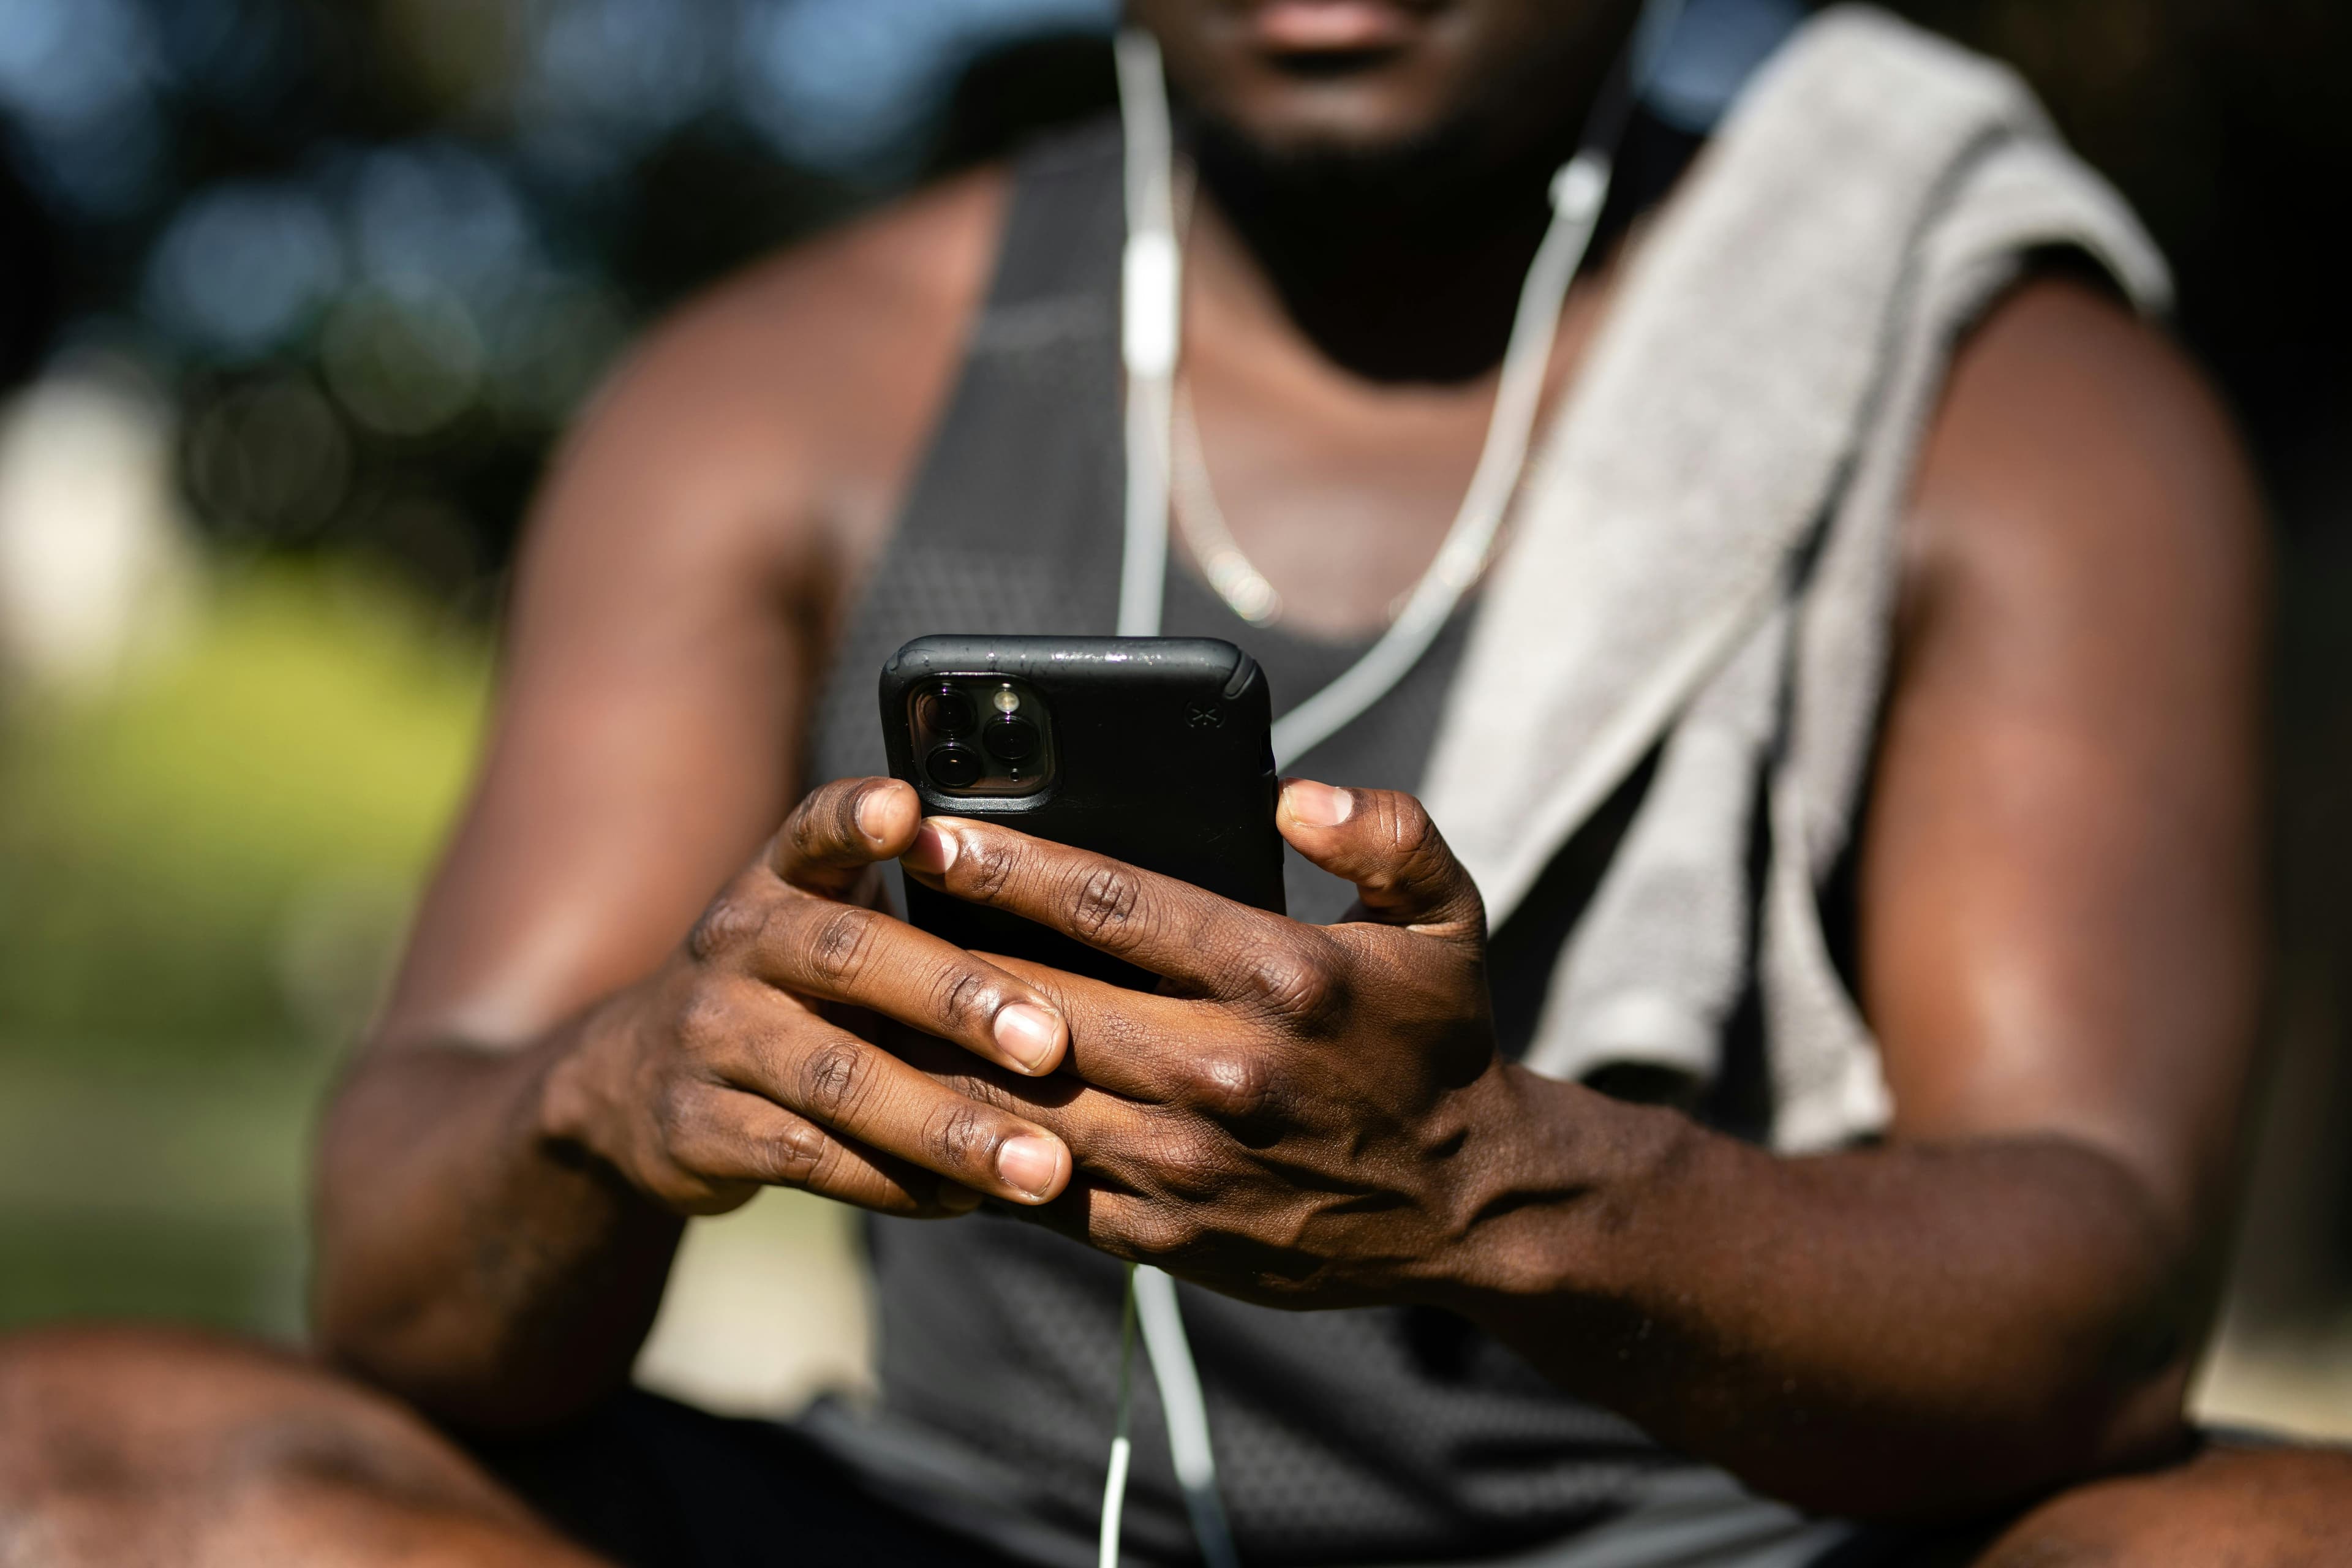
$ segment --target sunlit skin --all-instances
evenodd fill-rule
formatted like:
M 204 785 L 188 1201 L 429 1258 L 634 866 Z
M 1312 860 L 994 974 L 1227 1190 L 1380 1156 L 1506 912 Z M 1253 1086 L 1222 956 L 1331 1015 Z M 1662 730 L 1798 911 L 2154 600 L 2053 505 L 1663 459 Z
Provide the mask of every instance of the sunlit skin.
M 920 454 L 989 272 L 1006 184 L 994 168 L 950 183 L 726 283 L 653 335 L 581 422 L 538 501 L 514 605 L 503 693 L 481 780 L 424 909 L 396 996 L 326 1117 L 320 1161 L 318 1336 L 330 1362 L 443 1422 L 529 1429 L 575 1413 L 625 1382 L 684 1224 L 779 1184 L 947 1223 L 987 1196 L 1100 1249 L 1281 1307 L 1428 1301 L 1467 1314 L 1571 1389 L 1768 1492 L 1824 1511 L 1907 1519 L 2021 1510 L 1988 1563 L 2301 1563 L 2352 1529 L 2352 1465 L 2323 1452 L 2190 1454 L 2182 1391 L 2209 1319 L 2257 1019 L 2263 549 L 2254 486 L 2216 400 L 2168 342 L 2091 286 L 2048 276 L 2019 286 L 1961 345 L 1914 485 L 1893 683 L 1861 841 L 1859 1000 L 1882 1042 L 1897 1116 L 1884 1145 L 1792 1161 L 1499 1061 L 1486 1016 L 1479 898 L 1411 798 L 1296 782 L 1278 824 L 1300 852 L 1360 886 L 1360 921 L 1313 929 L 977 822 L 922 823 L 903 784 L 801 778 L 811 689 Z M 1516 285 L 1540 230 L 1542 185 L 1632 20 L 1630 6 L 1519 0 L 1139 0 L 1180 91 L 1207 121 L 1184 345 L 1209 462 L 1234 530 L 1306 630 L 1362 632 L 1431 558 L 1476 457 Z M 413 1531 L 473 1531 L 482 1562 L 580 1563 L 415 1417 L 375 1394 L 236 1352 L 85 1336 L 0 1349 L 0 1407 L 49 1411 L 45 1443 L 0 1435 L 0 1504 L 56 1486 L 57 1430 L 115 1448 L 121 1475 L 257 1430 L 342 1434 L 343 1478 L 201 1527 L 317 1541 L 356 1510 L 404 1507 Z M 1015 908 L 1168 975 L 1171 994 L 1149 996 L 957 951 L 858 902 L 867 868 L 894 858 L 939 888 Z M 1640 229 L 1571 295 L 1552 360 L 1554 402 L 1641 243 Z M 136 1489 L 68 1522 L 101 1544 L 150 1521 Z M 855 1034 L 834 1003 L 896 1022 Z M 166 1501 L 221 1484 L 198 1466 Z

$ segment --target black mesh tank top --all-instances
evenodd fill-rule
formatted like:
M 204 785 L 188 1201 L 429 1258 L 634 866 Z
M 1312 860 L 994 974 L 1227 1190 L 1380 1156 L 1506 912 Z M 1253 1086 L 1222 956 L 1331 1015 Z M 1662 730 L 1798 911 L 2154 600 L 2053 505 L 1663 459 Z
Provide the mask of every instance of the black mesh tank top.
M 1101 125 L 1041 146 L 1017 164 L 996 275 L 950 403 L 820 700 L 810 782 L 885 772 L 876 703 L 877 671 L 898 645 L 928 632 L 1109 634 L 1116 617 L 1123 479 L 1117 293 L 1123 228 L 1118 132 Z M 1513 1353 L 1450 1313 L 1391 1308 L 1289 1315 L 1185 1288 L 1182 1301 L 1205 1390 L 1224 1497 L 1243 1558 L 1257 1565 L 1469 1559 L 1568 1536 L 1628 1503 L 1643 1479 L 1678 1463 L 1621 1418 L 1564 1396 Z M 873 1423 L 816 1422 L 898 1500 L 1040 1561 L 1089 1562 L 1112 1420 L 1121 1275 L 1117 1263 L 1041 1228 L 984 1213 L 954 1223 L 871 1222 L 868 1233 L 879 1301 L 881 1408 Z M 1373 787 L 1416 788 L 1466 632 L 1466 610 L 1391 696 L 1296 765 L 1306 775 Z M 1171 558 L 1165 631 L 1236 641 L 1267 670 L 1277 715 L 1337 677 L 1367 646 L 1327 644 L 1243 623 L 1177 558 Z M 1134 1561 L 1195 1561 L 1151 1383 L 1139 1366 L 1134 1464 L 1124 1538 Z M 1539 992 L 1557 947 L 1558 931 L 1496 948 L 1496 996 Z M 1293 857 L 1288 891 L 1293 917 L 1328 922 L 1346 909 L 1351 890 Z

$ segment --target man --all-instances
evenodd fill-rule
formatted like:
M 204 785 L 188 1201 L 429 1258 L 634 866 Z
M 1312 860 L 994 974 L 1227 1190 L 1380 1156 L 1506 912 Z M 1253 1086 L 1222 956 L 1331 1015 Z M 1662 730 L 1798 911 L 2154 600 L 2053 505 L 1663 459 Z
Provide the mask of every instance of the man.
M 18 1342 L 0 1368 L 0 1540 L 36 1561 L 1085 1561 L 1124 1257 L 1184 1278 L 1245 1561 L 2322 1563 L 2352 1541 L 2352 1461 L 2200 1442 L 2180 1408 L 2210 1309 L 2259 994 L 2258 722 L 2264 561 L 2252 486 L 2223 416 L 2173 348 L 2079 268 L 2031 272 L 1979 313 L 1949 364 L 1907 477 L 1894 659 L 1852 863 L 1843 958 L 1885 1069 L 1884 1134 L 1801 1160 L 1743 1141 L 1716 1082 L 1606 1094 L 1516 1066 L 1504 984 L 1530 960 L 1408 794 L 1293 781 L 1278 815 L 1291 846 L 1361 900 L 1349 920 L 1311 875 L 1279 919 L 980 824 L 921 824 L 908 789 L 826 765 L 868 743 L 872 637 L 927 612 L 1098 620 L 1099 605 L 1056 611 L 1055 517 L 1102 530 L 1108 394 L 1066 409 L 988 356 L 1108 342 L 1024 280 L 1112 271 L 1085 214 L 1117 197 L 1100 140 L 1055 163 L 966 176 L 728 284 L 662 331 L 593 407 L 551 477 L 524 562 L 497 735 L 382 1026 L 332 1104 L 322 1140 L 318 1333 L 336 1373 L 218 1344 L 89 1332 Z M 1219 508 L 1284 612 L 1242 638 L 1310 684 L 1342 669 L 1425 567 L 1469 475 L 1546 193 L 1635 21 L 1623 0 L 1154 0 L 1136 5 L 1198 121 L 1182 368 Z M 622 1391 L 686 1216 L 735 1207 L 764 1184 L 796 1185 L 877 1211 L 885 1325 L 885 1418 L 782 1427 L 715 1422 Z M 1169 978 L 1150 996 L 958 952 L 867 907 L 871 868 L 894 860 L 933 885 L 1052 923 Z M 1629 311 L 1666 223 L 1637 218 L 1571 293 L 1552 347 L 1547 405 L 1564 406 L 1613 307 Z M 1307 761 L 1351 787 L 1414 775 L 1427 746 L 1395 703 Z M 1133 1543 L 1156 1561 L 1192 1550 L 1163 1481 L 1142 1474 Z M 1560 854 L 1573 904 L 1579 844 L 1605 863 L 1656 762 Z M 1171 623 L 1223 613 L 1180 571 Z M 1435 702 L 1466 618 L 1415 679 Z M 1026 505 L 1048 542 L 1006 560 Z

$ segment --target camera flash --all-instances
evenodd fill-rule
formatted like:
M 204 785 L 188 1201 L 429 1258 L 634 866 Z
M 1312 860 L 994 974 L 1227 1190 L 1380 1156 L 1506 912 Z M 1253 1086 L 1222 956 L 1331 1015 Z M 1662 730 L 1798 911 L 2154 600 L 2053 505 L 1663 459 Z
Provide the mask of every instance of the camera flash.
M 1014 690 L 1008 687 L 998 691 L 993 697 L 993 704 L 1000 712 L 1008 715 L 1014 713 L 1020 707 L 1020 698 Z

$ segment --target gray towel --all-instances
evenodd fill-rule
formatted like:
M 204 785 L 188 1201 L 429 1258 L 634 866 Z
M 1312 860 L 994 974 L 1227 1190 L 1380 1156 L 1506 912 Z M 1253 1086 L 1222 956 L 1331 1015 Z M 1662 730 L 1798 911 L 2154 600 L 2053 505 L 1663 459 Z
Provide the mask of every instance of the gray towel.
M 1753 973 L 1760 989 L 1778 1148 L 1832 1148 L 1884 1129 L 1890 1109 L 1875 1043 L 1830 959 L 1817 895 L 1851 831 L 1883 693 L 1900 531 L 1918 447 L 1956 341 L 2039 249 L 2067 247 L 2097 260 L 2142 310 L 2163 310 L 2170 288 L 2163 261 L 2117 196 L 2064 148 L 2014 75 L 1870 8 L 1846 6 L 1818 16 L 1757 76 L 1648 238 L 1533 469 L 1435 743 L 1424 796 L 1502 924 L 1568 837 L 1654 749 L 1660 762 L 1640 810 L 1553 974 L 1528 1059 L 1536 1070 L 1570 1079 L 1613 1062 L 1655 1064 L 1705 1081 L 1717 1071 L 1726 1023 Z M 1763 888 L 1751 887 L 1749 843 L 1760 792 L 1769 838 Z

